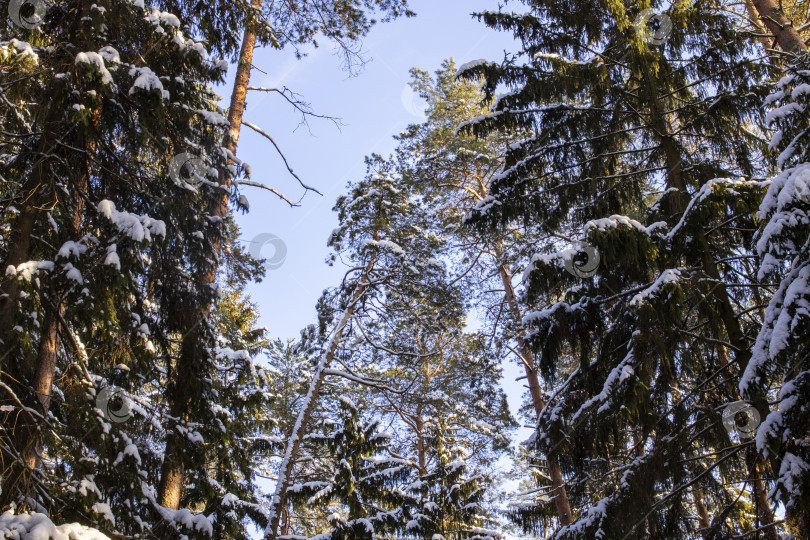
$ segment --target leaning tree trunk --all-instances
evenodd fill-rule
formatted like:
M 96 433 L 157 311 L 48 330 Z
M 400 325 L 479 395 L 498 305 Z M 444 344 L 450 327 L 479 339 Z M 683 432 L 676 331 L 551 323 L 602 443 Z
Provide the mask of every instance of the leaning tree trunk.
M 244 32 L 228 115 L 229 130 L 223 145 L 235 157 L 243 117 L 257 36 L 256 32 L 248 22 Z M 185 467 L 180 441 L 176 435 L 167 436 L 165 455 L 158 492 L 158 500 L 161 505 L 173 509 L 178 510 L 184 487 Z M 191 393 L 195 390 L 193 367 L 195 361 L 177 361 L 168 401 L 173 416 L 181 420 L 190 420 L 192 399 Z M 210 214 L 220 218 L 226 218 L 228 211 L 231 178 L 225 170 L 218 177 L 220 192 Z M 191 328 L 198 328 L 210 316 L 211 305 L 201 304 L 188 320 L 193 321 Z M 200 287 L 204 291 L 216 282 L 218 270 L 216 259 L 202 276 Z M 198 339 L 198 331 L 190 331 L 183 338 L 183 349 L 188 352 L 197 350 L 192 343 L 185 343 Z M 217 236 L 212 240 L 213 251 L 218 255 L 221 251 L 222 245 L 221 237 Z M 251 7 L 258 11 L 261 7 L 261 0 L 251 0 Z
M 549 473 L 552 483 L 552 492 L 557 512 L 561 525 L 568 525 L 574 522 L 560 465 L 553 452 L 546 455 Z M 542 392 L 537 373 L 537 368 L 531 348 L 520 333 L 517 338 L 518 345 L 522 358 L 535 413 L 539 416 L 545 408 L 546 404 L 542 396 Z M 499 271 L 505 290 L 505 297 L 512 316 L 516 321 L 520 321 L 520 312 L 511 277 L 508 269 L 505 265 L 501 265 Z
M 356 306 L 369 288 L 369 273 L 374 264 L 372 261 L 366 268 L 360 282 L 342 316 L 333 330 L 333 334 L 314 372 L 310 387 L 299 412 L 295 424 L 286 444 L 285 453 L 279 468 L 279 473 L 274 493 L 270 502 L 269 519 L 265 534 L 265 540 L 277 540 L 278 532 L 282 511 L 286 505 L 286 494 L 291 482 L 293 468 L 298 456 L 301 442 L 307 432 L 307 426 L 319 398 L 320 392 L 326 377 L 328 368 L 332 361 L 343 337 L 343 330 L 354 315 Z

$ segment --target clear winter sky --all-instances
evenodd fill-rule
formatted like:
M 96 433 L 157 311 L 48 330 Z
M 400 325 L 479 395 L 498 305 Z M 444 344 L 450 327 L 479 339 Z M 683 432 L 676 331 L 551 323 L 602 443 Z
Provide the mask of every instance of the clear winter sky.
M 247 290 L 260 309 L 262 325 L 267 327 L 272 338 L 297 338 L 301 329 L 315 321 L 314 306 L 323 289 L 337 285 L 344 272 L 340 267 L 330 268 L 324 262 L 329 253 L 325 241 L 338 222 L 332 209 L 338 196 L 344 193 L 347 182 L 361 179 L 365 172 L 364 157 L 372 153 L 387 155 L 396 147 L 392 136 L 403 131 L 410 124 L 423 120 L 423 106 L 407 85 L 412 66 L 434 73 L 444 59 L 453 57 L 458 65 L 475 59 L 502 60 L 505 51 L 517 51 L 517 44 L 509 35 L 491 30 L 470 16 L 473 12 L 498 9 L 496 0 L 409 0 L 417 16 L 375 26 L 363 42 L 363 54 L 369 61 L 356 76 L 349 77 L 331 45 L 325 42 L 298 61 L 291 51 L 257 50 L 253 64 L 267 74 L 253 70 L 250 86 L 281 88 L 285 86 L 301 95 L 317 113 L 341 118 L 343 125 L 339 130 L 329 121 L 311 119 L 310 128 L 299 126 L 300 115 L 274 93 L 249 92 L 245 120 L 269 132 L 303 181 L 319 190 L 324 196 L 309 193 L 298 208 L 291 208 L 270 193 L 253 188 L 243 188 L 250 205 L 250 213 L 237 217 L 245 244 L 258 236 L 272 234 L 283 240 L 287 251 L 283 265 L 269 272 L 262 283 L 253 285 Z M 252 179 L 271 185 L 295 201 L 301 194 L 301 187 L 288 174 L 269 141 L 243 125 L 237 155 L 252 166 Z M 504 366 L 506 388 L 513 412 L 517 411 L 524 388 L 514 381 L 520 370 L 512 360 Z M 223 106 L 227 106 L 235 68 L 231 65 L 227 85 L 220 88 Z M 273 245 L 268 242 L 261 253 L 264 258 L 276 260 Z M 529 430 L 522 430 L 520 437 L 525 439 Z
M 497 9 L 497 0 L 411 0 L 411 6 L 418 16 L 375 26 L 363 42 L 363 54 L 369 61 L 357 75 L 350 78 L 331 45 L 325 42 L 299 61 L 291 51 L 257 50 L 253 64 L 264 72 L 253 70 L 251 86 L 280 88 L 285 86 L 301 95 L 317 113 L 339 117 L 344 125 L 339 129 L 327 120 L 311 119 L 309 131 L 306 126 L 297 127 L 301 116 L 275 93 L 249 92 L 245 120 L 269 132 L 284 152 L 294 171 L 308 184 L 318 189 L 324 196 L 309 193 L 298 208 L 292 208 L 268 192 L 254 188 L 243 188 L 250 204 L 250 212 L 238 218 L 244 241 L 248 244 L 259 235 L 269 233 L 282 239 L 287 249 L 286 259 L 278 269 L 270 270 L 262 283 L 251 286 L 248 292 L 261 309 L 261 324 L 267 327 L 271 337 L 298 337 L 300 329 L 314 321 L 314 306 L 323 289 L 339 284 L 343 269 L 329 267 L 324 262 L 329 252 L 325 241 L 338 223 L 332 208 L 349 181 L 361 179 L 365 173 L 364 157 L 372 153 L 387 155 L 396 147 L 392 136 L 404 130 L 408 124 L 421 121 L 423 106 L 407 85 L 411 66 L 434 72 L 444 59 L 453 57 L 458 65 L 480 58 L 501 61 L 505 51 L 517 51 L 517 43 L 506 33 L 493 31 L 472 17 L 472 12 Z M 303 190 L 288 174 L 269 141 L 243 125 L 237 155 L 252 166 L 252 179 L 273 186 L 295 201 Z M 504 368 L 513 412 L 519 404 L 521 388 L 513 382 L 519 370 L 513 361 Z M 231 65 L 228 84 L 220 90 L 226 107 L 234 71 Z M 261 253 L 264 258 L 274 259 L 274 246 L 267 242 Z

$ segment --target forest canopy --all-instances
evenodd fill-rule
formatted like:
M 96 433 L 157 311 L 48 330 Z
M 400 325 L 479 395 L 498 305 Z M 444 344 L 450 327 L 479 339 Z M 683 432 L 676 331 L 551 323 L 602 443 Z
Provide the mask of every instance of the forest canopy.
M 366 153 L 364 174 L 351 179 L 333 203 L 338 225 L 328 236 L 329 264 L 342 275 L 312 305 L 314 316 L 295 339 L 284 339 L 259 324 L 261 314 L 281 307 L 258 303 L 248 290 L 285 257 L 286 245 L 267 234 L 277 253 L 270 262 L 240 239 L 250 191 L 271 193 L 275 204 L 305 208 L 318 190 L 299 174 L 274 137 L 285 125 L 258 126 L 245 114 L 248 95 L 271 95 L 303 119 L 328 118 L 288 87 L 257 87 L 253 53 L 263 48 L 302 57 L 315 46 L 333 47 L 344 70 L 362 78 L 363 40 L 377 26 L 416 15 L 405 0 L 213 0 L 0 0 L 0 170 L 0 537 L 27 540 L 193 539 L 358 540 L 634 539 L 810 538 L 810 57 L 810 4 L 802 0 L 677 0 L 670 2 L 619 0 L 516 0 L 473 15 L 482 29 L 514 37 L 514 51 L 457 65 L 450 50 L 439 67 L 414 65 L 409 87 L 425 104 L 424 116 L 396 134 L 391 154 Z M 300 199 L 256 178 L 274 165 L 243 162 L 238 145 L 243 126 L 259 136 L 282 167 L 270 177 L 293 183 Z M 503 379 L 511 365 L 521 370 L 517 385 Z M 509 410 L 515 392 L 523 406 Z

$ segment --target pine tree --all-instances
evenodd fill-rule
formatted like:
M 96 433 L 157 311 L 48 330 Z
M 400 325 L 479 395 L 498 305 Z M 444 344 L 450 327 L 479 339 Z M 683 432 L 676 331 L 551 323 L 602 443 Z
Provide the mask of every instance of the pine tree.
M 413 200 L 406 191 L 397 187 L 398 181 L 392 171 L 392 165 L 375 156 L 368 160 L 368 175 L 364 180 L 350 186 L 349 194 L 339 198 L 336 205 L 340 226 L 332 233 L 329 242 L 334 251 L 331 261 L 341 260 L 349 269 L 340 287 L 326 292 L 319 302 L 319 347 L 309 389 L 298 412 L 295 425 L 289 436 L 279 469 L 278 480 L 271 502 L 270 523 L 265 532 L 267 539 L 277 538 L 288 487 L 292 484 L 303 438 L 308 432 L 308 425 L 319 400 L 325 380 L 332 372 L 330 365 L 341 352 L 345 340 L 360 332 L 363 324 L 377 315 L 386 313 L 388 304 L 404 296 L 416 302 L 429 302 L 442 295 L 444 267 L 435 257 L 441 242 L 439 238 L 423 230 L 419 225 L 423 210 L 417 200 Z
M 513 276 L 523 273 L 527 250 L 549 241 L 528 228 L 515 223 L 504 229 L 481 230 L 466 226 L 467 217 L 474 208 L 492 203 L 491 187 L 503 165 L 503 158 L 511 141 L 523 139 L 529 132 L 520 129 L 495 132 L 479 138 L 459 131 L 460 126 L 490 112 L 492 103 L 481 91 L 481 80 L 457 80 L 454 61 L 443 62 L 434 79 L 425 72 L 413 70 L 413 87 L 428 103 L 426 123 L 410 126 L 409 130 L 398 137 L 397 161 L 411 189 L 423 196 L 435 210 L 438 219 L 431 223 L 437 234 L 447 235 L 451 246 L 448 251 L 458 263 L 457 273 L 467 289 L 475 292 L 469 296 L 491 328 L 491 335 L 498 336 L 515 355 L 524 368 L 529 389 L 530 403 L 528 407 L 532 421 L 544 410 L 545 402 L 534 355 L 519 326 L 525 307 L 516 295 Z M 548 460 L 551 483 L 555 493 L 554 506 L 562 524 L 571 522 L 571 511 L 560 468 L 555 455 L 549 455 Z

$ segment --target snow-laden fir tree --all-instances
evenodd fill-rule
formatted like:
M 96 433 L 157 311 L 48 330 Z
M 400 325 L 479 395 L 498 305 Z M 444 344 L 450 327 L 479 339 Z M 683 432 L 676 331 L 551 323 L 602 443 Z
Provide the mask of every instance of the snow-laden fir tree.
M 778 393 L 778 407 L 765 418 L 757 433 L 756 442 L 757 450 L 777 462 L 776 481 L 772 496 L 785 507 L 787 519 L 799 537 L 806 537 L 810 532 L 810 422 L 808 418 L 808 404 L 810 400 L 810 329 L 808 325 L 810 298 L 810 164 L 807 146 L 807 108 L 810 91 L 809 62 L 806 52 L 795 59 L 777 85 L 775 92 L 768 100 L 767 121 L 776 129 L 770 145 L 778 154 L 778 164 L 784 170 L 773 178 L 757 215 L 762 225 L 757 238 L 757 249 L 761 259 L 758 278 L 765 282 L 777 284 L 768 304 L 762 326 L 753 349 L 752 359 L 740 383 L 740 390 L 745 396 L 769 391 Z
M 522 51 L 498 65 L 478 61 L 462 68 L 463 77 L 485 76 L 488 97 L 504 84 L 508 90 L 487 114 L 463 127 L 482 136 L 496 129 L 528 129 L 532 135 L 508 148 L 504 169 L 493 182 L 489 197 L 470 215 L 482 227 L 521 223 L 560 237 L 557 249 L 538 253 L 526 273 L 527 297 L 536 310 L 523 318 L 545 379 L 554 385 L 540 422 L 536 449 L 559 455 L 576 521 L 555 531 L 555 537 L 664 538 L 716 537 L 753 532 L 759 526 L 770 539 L 776 535 L 773 510 L 766 497 L 770 463 L 762 463 L 750 443 L 726 432 L 720 419 L 726 405 L 740 399 L 736 384 L 748 361 L 764 292 L 755 282 L 751 241 L 755 226 L 751 218 L 763 191 L 757 176 L 768 170 L 762 135 L 762 108 L 770 69 L 748 34 L 738 31 L 736 15 L 714 3 L 675 2 L 670 6 L 594 1 L 565 4 L 550 0 L 530 3 L 528 14 L 486 12 L 481 17 L 489 26 L 511 32 L 522 42 Z M 672 30 L 654 34 L 647 8 L 665 11 Z M 767 395 L 751 396 L 759 414 L 767 414 Z
M 408 486 L 418 499 L 412 520 L 406 525 L 407 533 L 413 537 L 452 540 L 495 540 L 505 537 L 492 526 L 495 521 L 487 517 L 485 509 L 485 494 L 494 479 L 479 471 L 470 470 L 467 460 L 472 449 L 466 443 L 465 439 L 457 436 L 458 428 L 441 418 L 433 418 L 428 423 L 427 429 L 430 434 L 427 440 L 428 465 L 418 479 Z
M 220 148 L 224 123 L 208 85 L 221 80 L 223 64 L 209 60 L 202 45 L 183 36 L 176 16 L 135 3 L 114 1 L 52 5 L 39 29 L 13 28 L 15 39 L 2 42 L 3 81 L 16 106 L 3 108 L 4 159 L 2 163 L 3 196 L 10 203 L 2 214 L 3 242 L 2 355 L 5 375 L 4 415 L 5 499 L 70 519 L 93 520 L 104 530 L 137 535 L 159 523 L 168 539 L 176 526 L 192 535 L 211 536 L 211 510 L 206 516 L 164 508 L 156 499 L 165 429 L 186 441 L 196 457 L 193 478 L 208 479 L 202 433 L 215 433 L 220 423 L 210 405 L 217 402 L 214 377 L 225 358 L 246 360 L 238 348 L 248 342 L 229 331 L 224 336 L 214 322 L 188 328 L 181 315 L 195 305 L 213 302 L 218 292 L 210 287 L 197 288 L 196 271 L 214 258 L 212 239 L 229 244 L 233 233 L 206 211 L 220 195 L 214 180 L 227 155 Z M 193 384 L 200 392 L 198 423 L 186 423 L 175 414 L 171 423 L 164 407 L 165 383 L 181 357 L 198 366 Z M 192 351 L 179 349 L 177 340 L 192 330 L 197 336 Z M 110 414 L 126 403 L 132 414 L 125 422 L 111 421 Z M 122 389 L 123 400 L 106 401 L 113 385 Z M 202 481 L 192 498 L 198 510 L 201 491 L 211 488 Z M 228 493 L 212 491 L 209 495 L 220 502 Z M 223 396 L 222 407 L 239 408 Z M 238 529 L 244 526 L 241 516 L 232 521 Z
M 403 530 L 414 502 L 413 497 L 400 488 L 413 471 L 413 462 L 392 457 L 385 452 L 391 436 L 382 431 L 379 419 L 366 420 L 351 399 L 340 396 L 336 420 L 326 419 L 307 436 L 307 442 L 319 458 L 319 462 L 309 474 L 306 482 L 293 484 L 288 491 L 294 506 L 323 507 L 328 515 L 326 538 L 333 540 L 370 540 Z

